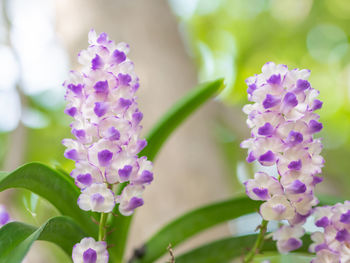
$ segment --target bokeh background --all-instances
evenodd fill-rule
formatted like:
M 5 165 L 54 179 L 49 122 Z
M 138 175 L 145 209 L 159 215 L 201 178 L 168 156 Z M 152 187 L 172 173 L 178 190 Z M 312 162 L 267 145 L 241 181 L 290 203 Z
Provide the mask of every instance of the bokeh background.
M 99 32 L 107 32 L 113 40 L 129 42 L 131 49 L 130 55 L 142 83 L 138 93 L 140 107 L 144 114 L 144 134 L 173 103 L 200 82 L 225 77 L 227 87 L 220 96 L 203 107 L 178 130 L 166 144 L 155 163 L 155 180 L 145 193 L 145 205 L 138 210 L 134 219 L 128 249 L 128 256 L 160 227 L 173 218 L 195 207 L 243 193 L 242 182 L 252 175 L 255 168 L 245 163 L 246 152 L 239 148 L 240 141 L 249 136 L 241 108 L 247 102 L 245 79 L 260 71 L 262 65 L 269 60 L 294 67 L 311 69 L 311 85 L 321 92 L 320 99 L 324 101 L 324 108 L 319 112 L 324 128 L 320 135 L 323 139 L 326 163 L 323 172 L 326 182 L 317 188 L 320 193 L 349 197 L 350 171 L 350 61 L 349 42 L 350 2 L 346 0 L 150 0 L 1 0 L 0 33 L 0 169 L 9 171 L 26 162 L 38 161 L 72 170 L 73 162 L 64 159 L 61 139 L 71 137 L 69 130 L 69 118 L 63 114 L 64 101 L 62 84 L 69 70 L 79 68 L 76 60 L 79 50 L 87 47 L 87 33 L 92 28 Z M 58 212 L 44 200 L 24 190 L 0 192 L 0 203 L 6 204 L 13 218 L 37 225 Z M 224 224 L 191 240 L 175 250 L 175 255 L 210 240 L 249 230 L 253 224 L 258 224 L 253 220 L 248 229 L 239 222 Z M 39 241 L 34 246 L 26 259 L 26 263 L 55 262 L 69 262 L 68 258 L 55 246 Z

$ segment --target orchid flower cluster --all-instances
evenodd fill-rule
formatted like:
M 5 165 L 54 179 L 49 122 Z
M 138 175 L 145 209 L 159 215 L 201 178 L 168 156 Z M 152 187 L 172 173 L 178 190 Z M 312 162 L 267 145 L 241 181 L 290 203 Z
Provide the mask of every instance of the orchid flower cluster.
M 317 175 L 321 173 L 324 161 L 320 155 L 322 148 L 321 139 L 315 139 L 313 135 L 322 129 L 322 124 L 318 121 L 319 116 L 314 112 L 322 107 L 322 102 L 317 99 L 319 92 L 312 88 L 308 80 L 311 71 L 298 69 L 288 70 L 287 65 L 279 65 L 269 62 L 262 67 L 262 73 L 247 79 L 248 91 L 248 100 L 254 103 L 246 105 L 243 110 L 248 116 L 247 124 L 251 130 L 251 138 L 242 142 L 241 147 L 248 149 L 247 162 L 257 161 L 263 166 L 274 166 L 278 174 L 277 178 L 264 172 L 257 172 L 253 178 L 245 182 L 246 192 L 251 199 L 264 201 L 260 208 L 260 213 L 264 220 L 287 220 L 289 224 L 282 227 L 275 232 L 273 237 L 277 242 L 277 246 L 280 252 L 285 253 L 299 248 L 302 244 L 300 237 L 304 234 L 303 224 L 318 201 L 314 194 L 315 186 L 323 180 Z
M 75 161 L 75 169 L 70 173 L 76 184 L 81 190 L 81 194 L 78 200 L 79 207 L 83 210 L 104 213 L 112 212 L 116 204 L 119 204 L 119 210 L 122 215 L 128 216 L 132 214 L 136 208 L 143 205 L 142 194 L 146 185 L 153 181 L 152 164 L 146 157 L 138 157 L 138 153 L 146 146 L 146 140 L 140 138 L 142 114 L 138 109 L 135 94 L 139 87 L 139 80 L 134 71 L 134 64 L 127 56 L 129 49 L 129 45 L 125 43 L 116 44 L 104 33 L 98 35 L 92 29 L 89 34 L 89 48 L 79 53 L 78 61 L 83 67 L 81 72 L 71 71 L 69 80 L 65 82 L 67 107 L 65 113 L 74 118 L 70 128 L 76 139 L 64 139 L 63 143 L 67 148 L 65 152 L 65 157 Z M 107 262 L 109 257 L 104 241 L 96 242 L 91 238 L 86 238 L 74 247 L 73 252 L 74 262 Z M 120 183 L 127 183 L 121 194 L 116 196 L 113 190 L 113 186 Z
M 316 258 L 313 259 L 312 263 L 331 263 L 335 262 L 340 263 L 346 263 L 350 262 L 350 202 L 345 200 L 345 203 L 339 203 L 333 206 L 316 207 L 313 215 L 315 216 L 315 226 L 323 228 L 323 232 L 319 231 L 313 233 L 311 237 L 314 242 L 310 247 L 310 251 L 316 253 Z

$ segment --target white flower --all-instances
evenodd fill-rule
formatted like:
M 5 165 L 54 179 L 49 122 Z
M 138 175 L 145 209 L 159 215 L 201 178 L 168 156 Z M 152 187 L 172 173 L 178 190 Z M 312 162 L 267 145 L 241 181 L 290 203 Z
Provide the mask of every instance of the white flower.
M 125 216 L 129 216 L 129 215 L 133 214 L 135 208 L 142 206 L 144 202 L 142 198 L 142 194 L 144 189 L 144 186 L 140 185 L 134 185 L 130 184 L 124 188 L 122 193 L 121 195 L 117 197 L 117 202 L 120 203 L 119 208 L 120 213 Z
M 103 213 L 107 213 L 112 211 L 115 205 L 115 200 L 114 193 L 109 189 L 108 189 L 106 185 L 102 183 L 103 184 L 93 184 L 90 186 L 84 189 L 79 197 L 78 202 L 79 207 L 83 210 L 87 211 L 91 210 L 91 211 Z
M 277 240 L 277 247 L 279 251 L 279 252 L 284 253 L 298 249 L 302 244 L 302 240 L 299 238 L 303 236 L 305 232 L 302 226 L 295 226 L 293 227 L 285 225 L 281 227 L 273 234 L 273 240 Z
M 255 174 L 254 179 L 251 179 L 246 182 L 245 181 L 246 192 L 249 197 L 254 200 L 266 200 L 270 199 L 272 195 L 283 195 L 283 190 L 281 185 L 279 181 L 275 178 L 263 172 L 259 172 Z
M 287 220 L 292 219 L 295 215 L 295 211 L 291 204 L 284 195 L 275 195 L 270 199 L 266 202 L 261 205 L 260 209 L 260 213 L 265 220 Z
M 108 254 L 106 242 L 102 241 L 100 241 L 96 242 L 93 238 L 89 237 L 87 238 L 83 238 L 80 243 L 77 243 L 73 248 L 72 254 L 72 258 L 74 263 L 107 263 L 109 258 L 109 254 Z

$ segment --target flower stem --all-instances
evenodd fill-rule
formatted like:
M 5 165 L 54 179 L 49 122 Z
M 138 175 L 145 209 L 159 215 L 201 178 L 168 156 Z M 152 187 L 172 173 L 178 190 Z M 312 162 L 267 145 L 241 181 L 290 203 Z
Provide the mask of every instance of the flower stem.
M 106 227 L 105 226 L 107 219 L 108 214 L 106 213 L 101 213 L 99 227 L 98 240 L 100 241 L 104 240 L 106 231 Z
M 263 245 L 264 241 L 265 234 L 267 230 L 268 221 L 264 220 L 262 220 L 262 222 L 260 226 L 259 225 L 260 231 L 260 233 L 259 233 L 254 245 L 250 251 L 246 256 L 243 262 L 245 263 L 251 263 L 257 253 L 259 253 L 260 250 Z

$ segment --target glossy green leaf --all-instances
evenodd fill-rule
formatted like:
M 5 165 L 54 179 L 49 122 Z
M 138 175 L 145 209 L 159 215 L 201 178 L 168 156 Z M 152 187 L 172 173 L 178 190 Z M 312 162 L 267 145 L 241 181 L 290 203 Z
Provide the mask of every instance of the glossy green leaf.
M 59 212 L 76 220 L 80 226 L 88 232 L 90 236 L 97 237 L 97 227 L 91 219 L 91 214 L 80 209 L 77 204 L 77 201 L 80 191 L 75 185 L 71 178 L 43 164 L 33 162 L 35 163 L 28 163 L 9 173 L 1 172 L 0 175 L 0 192 L 10 188 L 23 188 L 31 191 L 46 199 L 57 208 Z
M 237 217 L 257 211 L 260 205 L 260 202 L 254 201 L 245 196 L 240 198 L 236 198 L 226 201 L 206 206 L 188 213 L 174 220 L 164 227 L 149 240 L 146 243 L 142 249 L 143 257 L 138 259 L 133 258 L 133 262 L 140 262 L 145 263 L 152 262 L 161 256 L 166 253 L 166 248 L 170 243 L 174 247 L 179 244 L 198 233 L 225 221 L 237 218 Z M 344 202 L 341 199 L 328 196 L 318 196 L 321 205 L 332 205 L 338 202 Z
M 49 219 L 48 221 L 39 228 L 19 222 L 11 222 L 0 229 L 0 263 L 20 263 L 28 252 L 33 243 L 37 240 L 42 240 L 54 243 L 61 247 L 68 255 L 71 255 L 73 246 L 81 240 L 86 235 L 77 223 L 69 217 L 60 216 Z
M 153 161 L 164 143 L 178 126 L 182 123 L 196 110 L 209 99 L 219 93 L 219 90 L 223 88 L 224 84 L 222 79 L 209 82 L 198 85 L 195 89 L 193 89 L 184 97 L 177 102 L 155 125 L 148 135 L 147 138 L 148 145 L 138 156 L 146 156 L 149 160 Z M 117 230 L 109 235 L 108 240 L 111 243 L 116 246 L 110 251 L 112 261 L 118 263 L 122 261 L 127 240 L 127 237 L 132 218 L 132 216 L 128 217 L 122 216 L 115 208 L 115 212 L 118 216 L 112 219 L 109 223 Z
M 253 245 L 256 239 L 257 235 L 250 235 L 246 236 L 234 237 L 227 238 L 210 243 L 197 248 L 177 257 L 176 258 L 176 263 L 215 263 L 219 262 L 222 263 L 231 262 L 232 259 L 243 257 L 250 249 Z M 277 251 L 275 242 L 270 239 L 265 241 L 264 245 L 262 249 L 263 252 L 273 252 Z M 309 236 L 305 236 L 303 239 L 303 244 L 301 248 L 295 252 L 307 252 L 311 241 Z
M 259 209 L 260 202 L 254 201 L 246 197 L 242 197 L 206 206 L 190 212 L 176 219 L 164 227 L 147 242 L 144 247 L 144 256 L 138 260 L 135 259 L 133 262 L 138 262 L 147 263 L 153 262 L 165 253 L 168 245 L 170 244 L 174 247 L 187 239 L 200 232 L 216 225 L 231 219 L 237 218 L 243 215 L 255 212 Z

